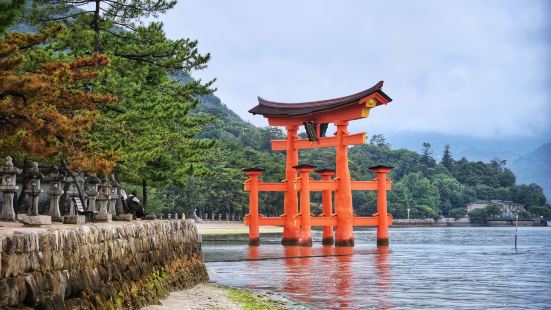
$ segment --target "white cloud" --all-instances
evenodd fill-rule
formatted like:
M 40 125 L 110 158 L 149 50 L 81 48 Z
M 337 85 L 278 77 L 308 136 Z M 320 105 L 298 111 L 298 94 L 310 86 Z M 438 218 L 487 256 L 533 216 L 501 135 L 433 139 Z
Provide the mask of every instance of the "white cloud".
M 380 80 L 385 80 L 385 91 L 395 100 L 390 105 L 375 109 L 369 119 L 353 123 L 352 130 L 366 129 L 371 132 L 428 131 L 484 137 L 531 136 L 548 128 L 551 121 L 550 77 L 551 31 L 548 2 L 544 0 L 518 1 L 357 1 L 267 1 L 181 0 L 175 9 L 162 18 L 171 37 L 187 37 L 199 39 L 201 51 L 212 53 L 212 60 L 208 69 L 196 75 L 205 78 L 217 77 L 218 96 L 243 118 L 259 125 L 267 124 L 260 116 L 252 116 L 246 112 L 256 104 L 256 96 L 278 101 L 305 101 L 343 96 L 365 89 Z

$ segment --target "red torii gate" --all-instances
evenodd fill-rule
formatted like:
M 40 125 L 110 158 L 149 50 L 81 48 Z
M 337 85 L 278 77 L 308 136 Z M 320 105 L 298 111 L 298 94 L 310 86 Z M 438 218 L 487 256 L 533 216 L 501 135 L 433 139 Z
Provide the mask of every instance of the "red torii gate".
M 249 213 L 245 217 L 245 222 L 249 227 L 249 245 L 259 245 L 259 226 L 284 226 L 281 244 L 286 245 L 312 246 L 311 226 L 323 226 L 323 243 L 338 246 L 354 246 L 353 226 L 377 226 L 377 246 L 388 246 L 388 227 L 392 222 L 392 216 L 387 213 L 386 191 L 391 189 L 391 181 L 386 178 L 392 167 L 379 165 L 369 168 L 378 175 L 373 181 L 351 181 L 348 163 L 348 145 L 365 144 L 366 133 L 349 134 L 347 130 L 349 121 L 368 117 L 370 109 L 393 100 L 382 91 L 383 80 L 369 89 L 349 96 L 322 101 L 299 103 L 277 103 L 258 98 L 259 104 L 250 110 L 250 113 L 263 115 L 271 126 L 284 126 L 287 132 L 286 140 L 272 140 L 272 149 L 286 151 L 286 179 L 279 183 L 265 183 L 258 178 L 265 170 L 257 168 L 243 169 L 244 173 L 249 177 L 244 186 L 249 193 Z M 309 175 L 316 167 L 308 164 L 298 165 L 298 150 L 303 149 L 320 148 L 323 147 L 336 147 L 336 170 L 325 169 L 317 171 L 323 180 L 317 181 L 311 180 Z M 352 190 L 377 190 L 377 213 L 369 217 L 354 217 L 352 206 Z M 263 191 L 285 192 L 284 213 L 279 217 L 265 217 L 258 213 L 258 193 Z M 310 191 L 322 191 L 322 215 L 313 217 L 310 212 Z M 326 138 L 324 133 L 329 123 L 333 123 L 337 129 L 334 136 Z M 309 139 L 298 139 L 297 130 L 301 124 L 305 126 Z M 335 209 L 333 214 L 331 199 L 333 190 L 335 194 Z M 296 192 L 300 192 L 300 214 L 298 208 L 299 204 Z M 333 240 L 333 226 L 336 226 L 335 238 Z M 334 173 L 336 178 L 330 179 Z

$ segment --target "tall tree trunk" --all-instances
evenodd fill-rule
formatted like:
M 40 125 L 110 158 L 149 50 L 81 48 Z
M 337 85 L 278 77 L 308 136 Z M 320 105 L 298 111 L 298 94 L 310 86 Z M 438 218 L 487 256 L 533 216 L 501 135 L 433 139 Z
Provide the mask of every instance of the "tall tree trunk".
M 143 179 L 142 182 L 143 201 L 143 203 L 144 211 L 147 207 L 147 184 L 145 179 Z
M 95 8 L 92 25 L 95 33 L 94 36 L 94 52 L 99 53 L 100 51 L 100 8 L 101 0 L 96 0 L 95 3 Z

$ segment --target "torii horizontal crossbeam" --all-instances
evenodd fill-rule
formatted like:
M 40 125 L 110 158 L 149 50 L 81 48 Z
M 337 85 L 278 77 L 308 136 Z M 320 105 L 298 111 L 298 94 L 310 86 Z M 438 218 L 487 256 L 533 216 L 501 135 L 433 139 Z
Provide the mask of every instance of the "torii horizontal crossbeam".
M 294 140 L 294 145 L 296 149 L 311 149 L 327 147 L 337 147 L 337 139 L 336 135 L 331 137 L 322 137 L 315 141 L 311 141 L 306 139 L 302 139 Z M 365 144 L 366 140 L 366 132 L 361 132 L 363 133 L 345 135 L 343 138 L 343 145 L 354 145 Z M 277 151 L 283 151 L 287 150 L 287 140 L 271 140 L 272 144 L 272 150 Z

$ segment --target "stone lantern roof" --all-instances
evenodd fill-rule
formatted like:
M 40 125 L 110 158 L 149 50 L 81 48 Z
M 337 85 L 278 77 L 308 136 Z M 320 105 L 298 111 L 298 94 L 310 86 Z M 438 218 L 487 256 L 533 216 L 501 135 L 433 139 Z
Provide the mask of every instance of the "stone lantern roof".
M 38 163 L 36 162 L 32 162 L 31 165 L 31 167 L 28 173 L 27 172 L 27 177 L 31 179 L 40 179 L 40 180 L 44 179 L 44 176 L 40 171 L 38 167 Z
M 10 156 L 7 156 L 5 159 L 5 165 L 0 167 L 0 174 L 4 175 L 5 174 L 20 174 L 22 170 L 16 167 L 15 167 Z

